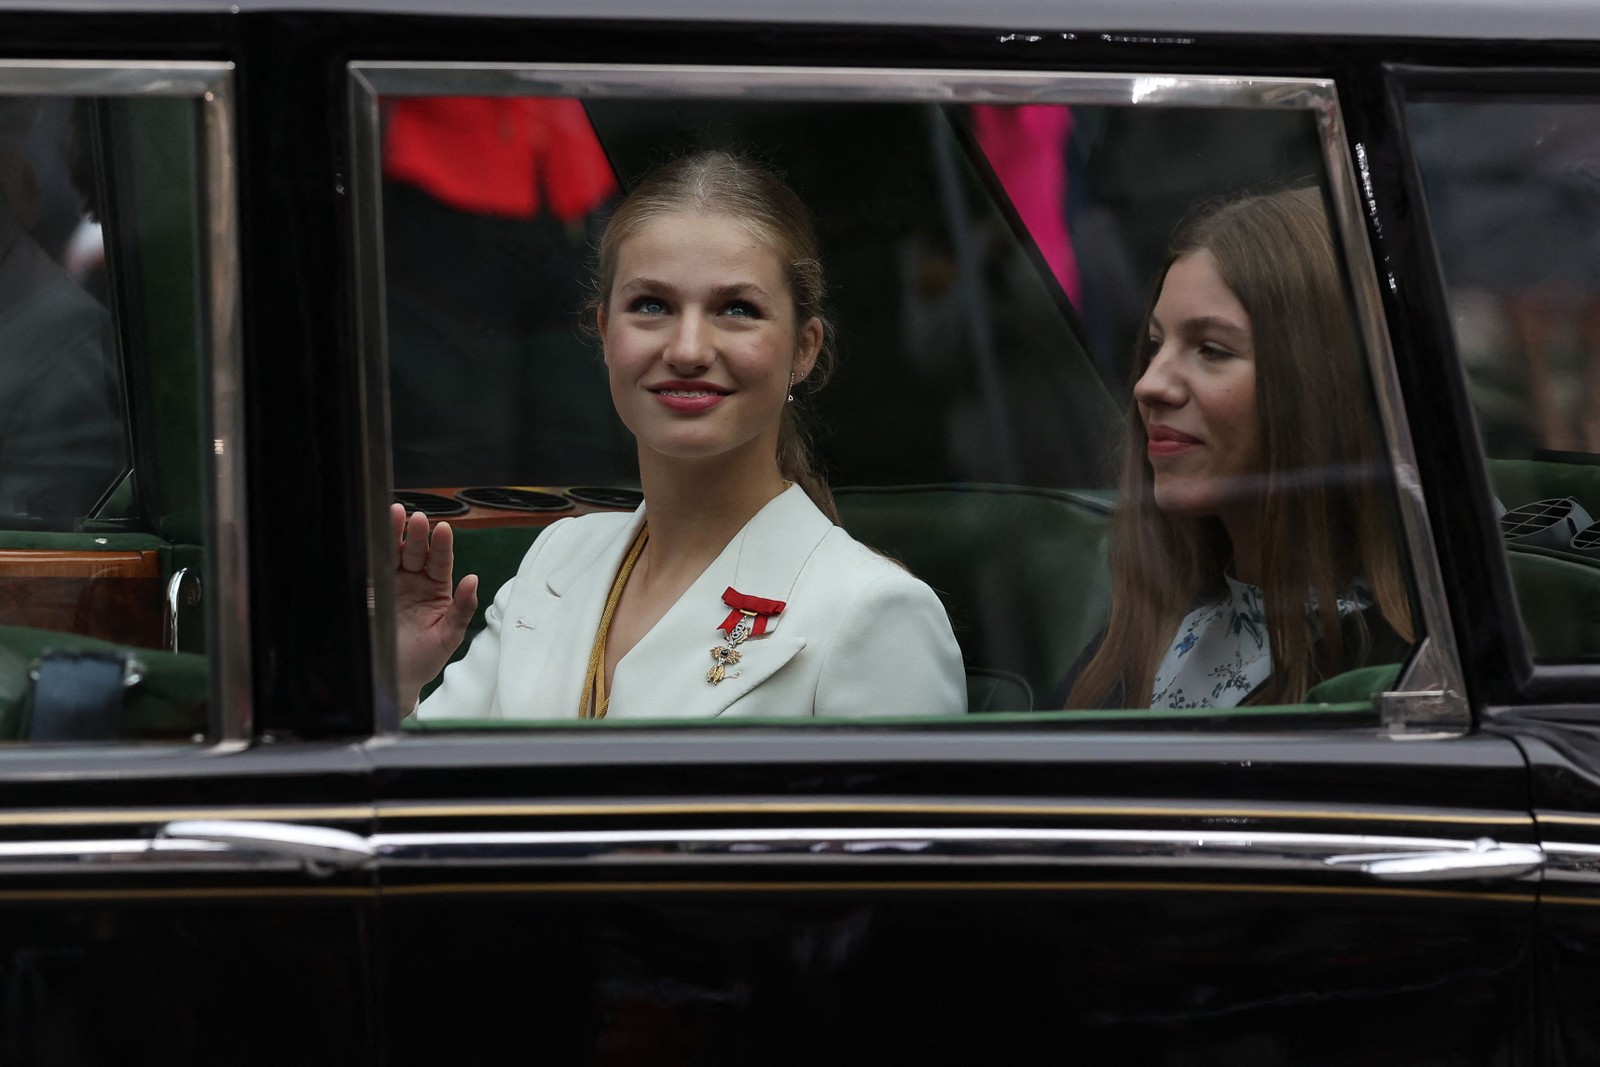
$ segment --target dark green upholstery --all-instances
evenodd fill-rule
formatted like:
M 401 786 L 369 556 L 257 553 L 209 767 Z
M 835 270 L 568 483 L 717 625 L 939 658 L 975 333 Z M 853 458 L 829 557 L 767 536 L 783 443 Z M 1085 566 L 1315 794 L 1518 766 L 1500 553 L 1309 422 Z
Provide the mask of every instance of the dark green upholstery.
M 1507 559 L 1526 633 L 1534 657 L 1553 662 L 1600 658 L 1600 565 L 1537 548 L 1510 548 Z
M 1110 508 L 1105 500 L 1069 491 L 994 485 L 953 485 L 843 489 L 835 493 L 843 525 L 857 539 L 894 558 L 932 586 L 944 601 L 965 659 L 975 710 L 1029 710 L 976 701 L 973 679 L 1001 671 L 1020 679 L 1031 692 L 1030 706 L 1053 691 L 1084 647 L 1106 624 L 1111 603 L 1105 541 Z
M 133 532 L 94 533 L 2 530 L 0 534 L 0 549 L 13 550 L 50 550 L 80 552 L 110 551 L 140 551 L 163 550 L 168 547 L 167 542 L 155 534 Z
M 1064 491 L 982 484 L 842 489 L 835 493 L 844 527 L 859 540 L 898 560 L 941 594 L 966 661 L 969 697 L 973 710 L 1026 710 L 1056 687 L 1080 651 L 1105 624 L 1111 599 L 1105 560 L 1108 505 L 1103 499 Z M 483 613 L 497 591 L 514 573 L 539 530 L 527 528 L 462 529 L 456 534 L 457 574 L 478 573 L 481 581 L 479 610 L 469 627 L 469 639 L 483 628 Z
M 128 691 L 120 737 L 104 740 L 185 740 L 206 732 L 209 683 L 206 657 L 190 653 L 173 653 L 128 647 L 79 635 L 23 627 L 0 626 L 0 740 L 17 740 L 26 735 L 25 698 L 29 685 L 28 668 L 42 653 L 52 650 L 102 649 L 131 653 L 143 669 L 143 681 Z
M 1572 497 L 1585 506 L 1591 515 L 1600 518 L 1600 464 L 1558 462 L 1535 460 L 1487 459 L 1486 464 L 1492 490 L 1495 495 L 1508 510 L 1543 499 Z
M 1375 695 L 1392 688 L 1403 665 L 1394 663 L 1390 664 L 1377 664 L 1355 669 L 1329 678 L 1311 688 L 1306 695 L 1304 704 L 1344 704 L 1369 701 Z
M 1600 659 L 1600 561 L 1575 553 L 1514 544 L 1507 549 L 1509 568 L 1530 648 L 1535 657 L 1549 662 Z M 1600 517 L 1600 464 L 1535 460 L 1488 459 L 1487 466 L 1494 494 L 1509 509 L 1544 499 L 1572 497 L 1594 516 Z

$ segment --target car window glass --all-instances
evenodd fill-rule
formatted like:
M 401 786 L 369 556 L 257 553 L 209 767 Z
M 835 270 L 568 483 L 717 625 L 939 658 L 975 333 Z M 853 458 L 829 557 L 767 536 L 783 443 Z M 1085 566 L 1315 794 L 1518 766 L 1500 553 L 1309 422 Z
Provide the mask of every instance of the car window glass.
M 1594 608 L 1600 597 L 1600 361 L 1600 153 L 1600 102 L 1531 96 L 1508 101 L 1424 100 L 1408 103 L 1407 117 L 1425 190 L 1457 345 L 1482 442 L 1524 629 L 1535 659 L 1549 661 L 1592 660 L 1600 656 L 1600 636 Z
M 1342 348 L 1306 346 L 1303 364 L 1336 363 L 1347 403 L 1324 437 L 1306 445 L 1295 405 L 1329 397 L 1316 375 L 1289 373 L 1262 402 L 1277 424 L 1237 433 L 1246 495 L 1268 483 L 1315 488 L 1278 497 L 1267 530 L 1296 530 L 1287 498 L 1332 515 L 1303 549 L 1322 566 L 1292 567 L 1264 581 L 1274 597 L 1296 584 L 1292 647 L 1302 664 L 1292 686 L 1262 686 L 1260 652 L 1277 639 L 1261 619 L 1283 608 L 1231 596 L 1224 563 L 1171 579 L 1191 592 L 1178 611 L 1169 595 L 1141 626 L 1142 645 L 1118 645 L 1154 691 L 1155 649 L 1177 648 L 1190 625 L 1208 666 L 1162 676 L 1166 712 L 1112 685 L 1076 702 L 1081 720 L 1171 724 L 1214 716 L 1213 699 L 1246 704 L 1223 714 L 1255 716 L 1261 706 L 1352 707 L 1391 683 L 1417 635 L 1381 438 L 1331 218 L 1318 127 L 1310 111 L 1227 108 L 644 99 L 389 94 L 377 100 L 384 309 L 396 500 L 452 523 L 461 573 L 483 578 L 472 634 L 541 531 L 561 518 L 636 507 L 640 483 L 634 442 L 617 417 L 587 302 L 594 290 L 596 240 L 617 204 L 654 165 L 711 148 L 743 153 L 781 172 L 815 216 L 840 360 L 828 387 L 801 399 L 814 415 L 815 443 L 846 530 L 926 581 L 943 600 L 961 651 L 966 701 L 975 712 L 1060 712 L 1111 617 L 1110 545 L 1135 378 L 1150 359 L 1148 317 L 1175 232 L 1224 203 L 1287 192 L 1320 226 L 1321 315 L 1350 342 Z M 1296 329 L 1326 333 L 1298 305 L 1264 314 L 1276 345 Z M 534 698 L 545 722 L 576 719 L 576 693 Z M 542 624 L 521 614 L 495 620 L 506 648 Z M 675 669 L 703 676 L 712 662 L 699 647 Z M 1284 456 L 1270 476 L 1252 456 L 1269 446 Z M 1196 344 L 1187 360 L 1211 372 L 1222 363 Z M 702 645 L 714 646 L 721 617 L 706 620 Z M 1167 324 L 1175 334 L 1199 313 L 1190 308 Z M 1197 539 L 1215 539 L 1216 521 L 1196 522 Z M 593 636 L 604 588 L 582 626 Z M 1177 402 L 1155 398 L 1143 407 L 1176 412 Z
M 207 539 L 202 478 L 207 452 L 201 372 L 206 351 L 202 277 L 204 159 L 198 100 L 167 96 L 12 95 L 0 97 L 0 739 L 11 741 L 191 740 L 206 736 L 209 698 L 208 629 L 204 604 Z

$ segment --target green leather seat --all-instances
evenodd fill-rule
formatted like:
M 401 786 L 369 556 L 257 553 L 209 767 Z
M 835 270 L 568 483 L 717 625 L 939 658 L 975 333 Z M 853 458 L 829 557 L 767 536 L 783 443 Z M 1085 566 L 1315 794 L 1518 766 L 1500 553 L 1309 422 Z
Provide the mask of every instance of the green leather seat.
M 1535 548 L 1511 548 L 1508 552 L 1509 568 L 1520 607 L 1524 629 L 1535 657 L 1553 661 L 1591 660 L 1600 657 L 1600 565 Z
M 209 685 L 207 658 L 202 654 L 165 652 L 124 646 L 85 636 L 26 627 L 0 626 L 0 741 L 19 740 L 28 735 L 27 696 L 30 685 L 28 669 L 39 656 L 49 651 L 105 650 L 132 654 L 142 668 L 143 680 L 127 692 L 119 736 L 93 740 L 186 740 L 206 732 Z
M 1579 661 L 1600 658 L 1600 562 L 1578 554 L 1522 545 L 1507 546 L 1509 568 L 1531 650 L 1537 658 L 1552 661 Z M 1488 459 L 1487 467 L 1494 493 L 1509 510 L 1538 500 L 1572 497 L 1593 515 L 1600 514 L 1600 465 L 1539 460 Z

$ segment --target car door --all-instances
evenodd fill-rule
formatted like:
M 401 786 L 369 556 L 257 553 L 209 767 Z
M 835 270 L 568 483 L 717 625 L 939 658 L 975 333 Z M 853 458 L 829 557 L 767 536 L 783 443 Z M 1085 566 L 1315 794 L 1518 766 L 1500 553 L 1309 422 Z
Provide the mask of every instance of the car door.
M 7 742 L 0 751 L 0 1057 L 17 1064 L 356 1062 L 373 1057 L 368 966 L 373 884 L 361 867 L 371 813 L 366 762 L 353 744 L 264 738 L 252 684 L 253 649 L 245 515 L 246 491 L 235 64 L 193 57 L 194 32 L 157 19 L 140 22 L 144 58 L 86 59 L 92 49 L 127 50 L 109 16 L 31 17 L 8 14 L 0 22 L 0 91 L 6 176 L 3 339 L 8 493 L 23 462 L 39 490 L 14 499 L 71 502 L 58 516 L 17 509 L 0 553 L 8 595 L 0 624 L 0 699 Z M 46 203 L 65 200 L 66 236 L 52 242 Z M 111 471 L 103 491 L 73 495 L 85 469 Z M 75 43 L 45 58 L 9 58 L 66 39 Z M 32 531 L 27 521 L 61 518 L 59 529 Z M 211 56 L 229 54 L 225 38 L 207 44 Z M 108 463 L 89 454 L 107 440 Z
M 1393 361 L 1337 86 L 1323 72 L 1282 77 L 1284 60 L 1236 49 L 1214 75 L 1185 75 L 1156 49 L 1126 74 L 1064 38 L 1023 63 L 968 34 L 937 35 L 941 71 L 886 67 L 882 58 L 933 46 L 892 33 L 767 35 L 757 65 L 721 66 L 717 30 L 652 31 L 649 46 L 683 65 L 631 66 L 588 37 L 530 23 L 493 42 L 458 22 L 460 55 L 408 38 L 351 70 L 365 355 L 375 383 L 405 354 L 385 337 L 381 104 L 391 97 L 579 99 L 608 150 L 647 153 L 674 126 L 736 141 L 757 129 L 838 131 L 861 119 L 873 138 L 848 148 L 840 135 L 755 142 L 785 163 L 818 152 L 860 203 L 835 209 L 818 178 L 813 211 L 847 210 L 863 243 L 834 253 L 870 265 L 841 287 L 861 293 L 905 277 L 903 318 L 866 316 L 878 359 L 828 410 L 846 438 L 904 419 L 931 440 L 956 440 L 915 487 L 913 450 L 841 450 L 834 458 L 864 473 L 839 500 L 851 531 L 904 561 L 945 595 L 968 661 L 969 695 L 1003 694 L 961 719 L 625 724 L 382 721 L 369 753 L 378 777 L 374 852 L 384 939 L 382 1024 L 393 1058 L 418 1061 L 512 1047 L 565 1062 L 1097 1062 L 1170 1063 L 1529 1062 L 1536 992 L 1533 929 L 1541 852 L 1523 746 L 1473 714 L 1457 648 L 1454 590 L 1441 579 L 1428 508 L 1436 483 L 1398 475 L 1416 467 Z M 1373 424 L 1383 428 L 1397 537 L 1409 561 L 1418 638 L 1383 680 L 1349 679 L 1300 705 L 1220 711 L 1049 711 L 1048 691 L 1102 622 L 1108 480 L 1028 454 L 1027 425 L 1046 411 L 1087 426 L 1115 411 L 1116 374 L 1095 370 L 1097 330 L 1116 332 L 1115 300 L 1074 302 L 969 106 L 1052 108 L 1096 150 L 1102 246 L 1078 245 L 1110 277 L 1114 235 L 1131 257 L 1205 185 L 1226 187 L 1244 156 L 1287 168 L 1313 161 L 1327 198 L 1370 364 Z M 1076 379 L 1048 376 L 1003 329 L 1051 313 L 1038 330 Z M 377 689 L 393 687 L 382 566 L 375 571 Z M 1223 141 L 1195 159 L 1140 155 L 1188 128 Z M 512 547 L 459 535 L 460 552 L 512 563 L 537 531 Z M 936 222 L 897 224 L 894 204 L 928 196 Z M 388 498 L 383 452 L 370 458 L 373 500 Z M 374 508 L 373 559 L 392 551 Z M 920 399 L 884 402 L 903 381 Z M 873 186 L 917 165 L 913 182 Z M 536 484 L 567 485 L 557 468 Z

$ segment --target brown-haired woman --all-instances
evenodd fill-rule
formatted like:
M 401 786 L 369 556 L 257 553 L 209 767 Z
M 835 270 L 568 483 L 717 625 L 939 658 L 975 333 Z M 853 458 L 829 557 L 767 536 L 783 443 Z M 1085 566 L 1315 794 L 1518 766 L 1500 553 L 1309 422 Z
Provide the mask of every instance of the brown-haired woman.
M 541 534 L 486 614 L 487 627 L 420 710 L 424 717 L 551 718 L 941 714 L 966 710 L 960 654 L 937 596 L 903 569 L 855 542 L 837 524 L 830 492 L 813 467 L 793 402 L 795 388 L 824 379 L 829 361 L 821 263 L 808 214 L 798 198 L 770 170 L 744 159 L 713 151 L 677 159 L 650 174 L 620 203 L 601 240 L 595 318 L 616 411 L 637 440 L 645 505 L 632 515 L 591 515 L 560 521 Z M 476 603 L 476 578 L 468 575 L 452 592 L 453 534 L 395 506 L 401 698 L 407 707 L 458 646 Z
M 1355 336 L 1320 191 L 1307 187 L 1237 200 L 1205 214 L 1179 232 L 1151 304 L 1137 365 L 1119 505 L 1111 524 L 1112 613 L 1103 640 L 1079 659 L 1067 706 L 1218 707 L 1299 702 L 1316 682 L 1353 667 L 1402 659 L 1412 634 L 1406 583 L 1391 524 Z

